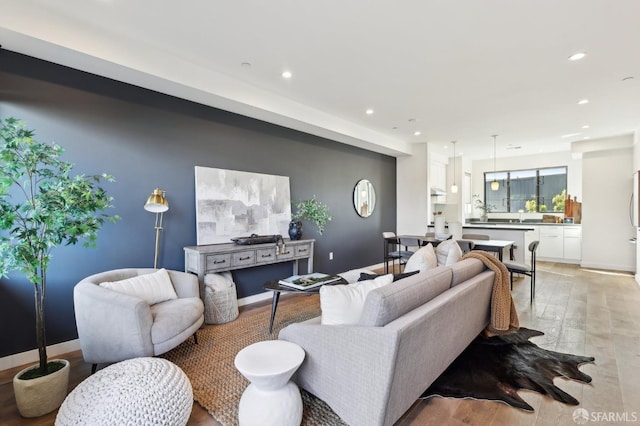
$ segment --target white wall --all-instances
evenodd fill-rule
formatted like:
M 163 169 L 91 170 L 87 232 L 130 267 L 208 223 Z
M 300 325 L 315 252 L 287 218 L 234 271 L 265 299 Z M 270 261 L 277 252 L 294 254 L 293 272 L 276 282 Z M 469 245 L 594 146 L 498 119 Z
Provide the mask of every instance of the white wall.
M 456 221 L 463 223 L 465 222 L 464 214 L 464 193 L 468 190 L 465 185 L 464 173 L 472 173 L 472 161 L 462 156 L 457 156 L 455 160 L 455 177 L 454 174 L 454 157 L 449 157 L 447 165 L 447 188 L 446 205 L 443 210 L 444 210 L 447 222 Z M 454 181 L 460 190 L 455 194 L 450 192 L 450 188 Z
M 634 133 L 633 152 L 633 171 L 637 171 L 640 170 L 640 130 L 636 130 Z M 640 284 L 640 228 L 636 228 L 636 265 L 635 278 L 637 283 Z M 634 200 L 637 204 L 640 200 Z M 640 129 L 640 123 L 637 128 Z
M 581 158 L 574 158 L 570 152 L 555 152 L 545 154 L 500 158 L 496 158 L 496 170 L 516 170 L 548 167 L 567 166 L 567 192 L 572 197 L 577 196 L 580 202 L 582 199 L 582 179 L 583 171 Z M 473 194 L 479 194 L 481 198 L 484 196 L 484 178 L 483 173 L 493 171 L 493 158 L 482 160 L 476 160 L 472 162 L 472 182 Z M 505 214 L 500 214 L 501 217 L 517 217 L 519 213 L 513 213 L 509 215 Z M 473 210 L 472 217 L 479 217 L 481 212 Z
M 636 271 L 635 246 L 628 241 L 637 234 L 629 219 L 629 204 L 632 191 L 634 164 L 632 147 L 620 149 L 589 152 L 583 153 L 582 166 L 582 257 L 581 266 L 586 267 L 626 271 Z
M 405 157 L 398 157 L 396 161 L 397 189 L 397 216 L 396 233 L 408 235 L 423 235 L 427 230 L 428 209 L 430 190 L 428 186 L 428 151 L 426 142 L 418 144 L 413 144 L 413 155 Z

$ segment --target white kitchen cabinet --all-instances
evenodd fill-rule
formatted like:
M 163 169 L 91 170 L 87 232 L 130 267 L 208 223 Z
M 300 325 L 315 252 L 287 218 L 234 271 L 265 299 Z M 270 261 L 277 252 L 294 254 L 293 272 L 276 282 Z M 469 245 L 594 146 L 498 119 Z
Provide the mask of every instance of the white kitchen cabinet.
M 524 254 L 525 262 L 530 265 L 531 259 L 531 253 L 529 250 L 529 244 L 534 241 L 540 240 L 539 227 L 534 227 L 534 230 L 525 232 L 524 235 L 524 246 L 522 249 Z M 539 250 L 536 254 L 539 255 Z
M 542 258 L 564 259 L 564 239 L 563 226 L 542 225 L 539 227 L 540 239 L 540 243 L 538 249 L 538 255 Z
M 581 226 L 565 226 L 563 230 L 563 258 L 566 260 L 570 260 L 579 261 L 581 258 Z
M 446 190 L 447 186 L 446 181 L 446 164 L 440 161 L 433 160 L 429 163 L 431 164 L 430 171 L 431 187 L 439 189 Z

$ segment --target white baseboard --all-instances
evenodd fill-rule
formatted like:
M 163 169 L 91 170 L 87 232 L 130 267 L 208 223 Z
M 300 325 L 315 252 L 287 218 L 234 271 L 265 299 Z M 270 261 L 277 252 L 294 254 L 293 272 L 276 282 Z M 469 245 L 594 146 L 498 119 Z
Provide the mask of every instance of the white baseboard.
M 385 265 L 383 261 L 382 263 L 380 263 L 368 266 L 362 267 L 365 269 L 375 270 L 376 269 L 384 268 Z
M 38 349 L 28 351 L 0 358 L 0 371 L 32 363 L 37 363 L 39 358 Z M 80 345 L 78 339 L 68 341 L 48 346 L 47 347 L 47 355 L 49 359 L 54 358 L 59 355 L 78 350 L 80 350 Z
M 265 300 L 273 298 L 273 294 L 270 290 L 265 292 L 254 295 L 238 299 L 238 306 L 242 306 L 254 303 Z
M 634 273 L 636 272 L 635 267 L 628 265 L 622 265 L 602 264 L 591 262 L 581 262 L 580 265 L 583 268 L 597 269 L 604 270 L 614 271 L 629 272 Z

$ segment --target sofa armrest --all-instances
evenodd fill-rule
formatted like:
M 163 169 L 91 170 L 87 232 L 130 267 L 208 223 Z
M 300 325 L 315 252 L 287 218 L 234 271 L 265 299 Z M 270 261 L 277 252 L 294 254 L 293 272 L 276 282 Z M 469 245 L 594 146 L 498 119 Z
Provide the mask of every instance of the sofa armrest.
M 310 322 L 293 324 L 286 327 L 279 333 L 279 339 L 297 343 L 305 350 L 306 356 L 294 379 L 299 385 L 324 401 L 344 420 L 351 425 L 374 425 L 383 424 L 393 376 L 399 337 L 399 331 L 380 327 L 350 326 L 330 326 L 317 324 Z
M 172 270 L 167 270 L 175 290 L 179 298 L 200 297 L 199 289 L 199 285 L 197 276 L 193 274 L 184 272 Z
M 151 328 L 153 321 L 149 305 L 142 299 L 122 293 L 103 288 L 92 282 L 82 281 L 74 287 L 74 308 L 79 339 L 85 361 L 91 363 L 112 362 L 142 356 L 154 356 L 153 345 L 151 339 Z

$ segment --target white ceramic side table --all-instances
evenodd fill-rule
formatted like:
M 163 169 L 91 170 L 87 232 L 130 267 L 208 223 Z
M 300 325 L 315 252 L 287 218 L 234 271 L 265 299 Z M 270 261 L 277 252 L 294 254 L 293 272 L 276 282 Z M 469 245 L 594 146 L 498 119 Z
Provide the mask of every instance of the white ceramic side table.
M 302 363 L 305 356 L 304 350 L 297 344 L 280 340 L 270 340 L 252 344 L 239 351 L 235 358 L 235 367 L 251 382 L 242 395 L 239 405 L 238 421 L 241 426 L 260 425 L 289 426 L 300 425 L 302 418 L 302 401 L 298 387 L 289 380 Z

